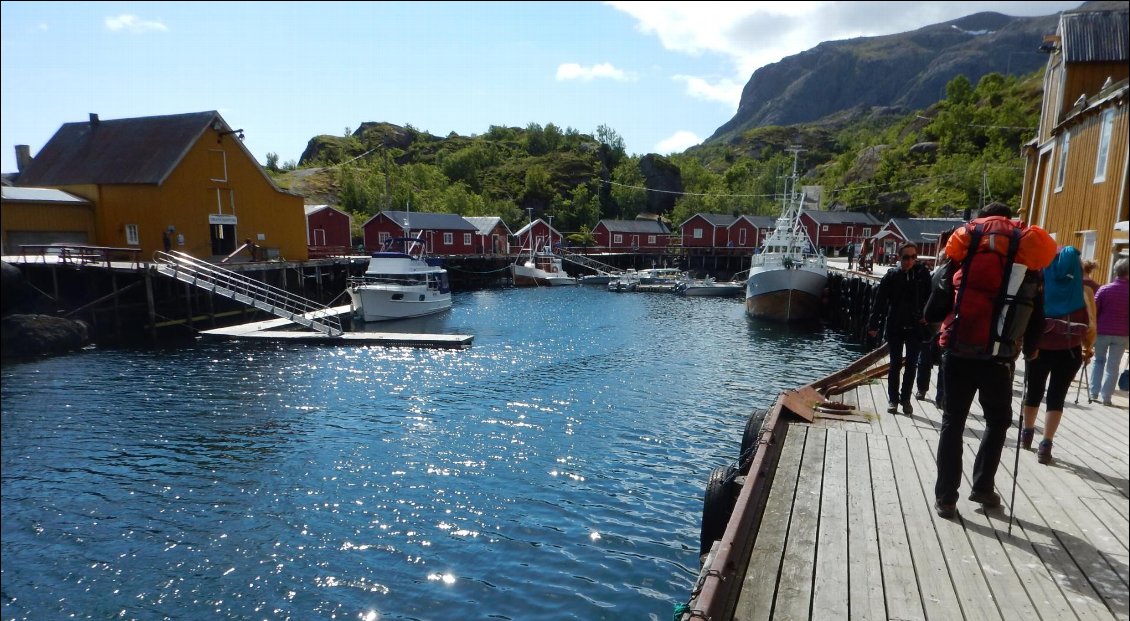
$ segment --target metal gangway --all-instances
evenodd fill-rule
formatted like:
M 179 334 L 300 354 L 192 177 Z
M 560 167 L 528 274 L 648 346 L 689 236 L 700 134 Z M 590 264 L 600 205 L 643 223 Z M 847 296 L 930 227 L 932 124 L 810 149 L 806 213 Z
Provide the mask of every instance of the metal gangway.
M 613 276 L 622 273 L 622 270 L 610 265 L 595 260 L 587 256 L 571 252 L 559 247 L 556 252 L 562 259 L 570 262 L 590 269 L 603 276 Z
M 228 269 L 222 268 L 179 251 L 158 251 L 154 253 L 153 268 L 159 273 L 213 293 L 256 308 L 329 336 L 340 336 L 344 333 L 337 313 L 330 308 L 277 287 L 271 286 Z

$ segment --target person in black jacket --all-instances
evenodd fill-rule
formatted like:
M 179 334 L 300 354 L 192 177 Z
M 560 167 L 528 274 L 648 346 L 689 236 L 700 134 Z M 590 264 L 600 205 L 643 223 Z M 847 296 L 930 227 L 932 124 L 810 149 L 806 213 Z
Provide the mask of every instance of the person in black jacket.
M 885 316 L 885 338 L 889 347 L 888 396 L 889 400 L 888 413 L 897 413 L 900 403 L 904 414 L 912 415 L 911 394 L 926 328 L 923 310 L 930 293 L 931 277 L 929 270 L 918 261 L 918 246 L 908 241 L 898 248 L 899 265 L 889 269 L 879 283 L 869 320 L 869 333 L 873 338 L 878 335 L 879 327 Z

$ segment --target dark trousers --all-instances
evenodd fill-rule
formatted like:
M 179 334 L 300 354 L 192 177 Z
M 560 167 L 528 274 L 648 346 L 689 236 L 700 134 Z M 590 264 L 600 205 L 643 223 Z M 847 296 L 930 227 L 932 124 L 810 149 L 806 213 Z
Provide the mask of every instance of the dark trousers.
M 943 503 L 957 503 L 962 475 L 962 455 L 965 424 L 975 394 L 983 410 L 986 426 L 974 463 L 972 487 L 974 491 L 989 492 L 994 491 L 994 478 L 998 468 L 1007 434 L 1012 422 L 1012 384 L 1014 368 L 1012 362 L 959 358 L 948 354 L 942 359 L 941 374 L 945 383 L 945 390 L 942 420 L 937 455 L 938 474 L 935 487 L 936 500 Z
M 939 346 L 936 337 L 922 344 L 919 357 L 916 382 L 918 392 L 925 394 L 929 391 L 929 385 L 935 362 L 940 359 Z M 942 402 L 944 393 L 944 378 L 939 371 L 936 385 L 935 402 L 940 406 Z
M 908 401 L 911 397 L 911 390 L 915 380 L 922 343 L 920 330 L 913 328 L 891 330 L 888 336 L 889 357 L 890 363 L 888 374 L 888 398 L 890 402 L 897 402 Z M 905 373 L 902 372 L 905 366 Z

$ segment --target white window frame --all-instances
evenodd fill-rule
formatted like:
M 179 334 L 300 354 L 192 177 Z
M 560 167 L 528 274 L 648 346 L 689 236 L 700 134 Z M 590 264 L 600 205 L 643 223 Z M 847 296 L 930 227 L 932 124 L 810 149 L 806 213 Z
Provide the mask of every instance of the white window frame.
M 1108 165 L 1109 156 L 1112 140 L 1112 135 L 1115 112 L 1115 108 L 1108 108 L 1103 112 L 1101 124 L 1100 136 L 1098 148 L 1096 156 L 1094 184 L 1105 182 Z
M 1080 256 L 1082 260 L 1094 260 L 1097 243 L 1097 231 L 1093 230 L 1081 231 L 1078 233 L 1082 238 Z
M 862 229 L 862 236 L 865 237 L 870 237 L 872 233 L 871 232 L 871 228 L 866 227 Z
M 701 239 L 703 238 L 703 234 L 704 232 L 702 228 L 694 228 L 693 231 L 693 238 L 696 239 Z
M 449 246 L 453 245 L 453 232 L 445 232 L 443 235 L 443 242 L 445 246 Z
M 648 242 L 647 242 L 649 246 L 653 246 L 656 245 L 657 239 L 658 238 L 654 235 L 649 235 L 648 238 Z
M 1062 191 L 1064 185 L 1066 173 L 1066 168 L 1070 145 L 1070 140 L 1071 136 L 1070 131 L 1065 131 L 1060 138 L 1061 147 L 1057 164 L 1056 181 L 1054 191 L 1057 193 Z
M 135 224 L 126 224 L 124 228 L 126 237 L 126 243 L 129 245 L 140 245 L 139 225 Z
M 821 232 L 825 232 L 829 231 L 829 225 L 822 225 Z
M 223 174 L 222 178 L 218 178 L 212 177 L 211 180 L 218 182 L 228 182 L 228 174 L 226 162 L 226 151 L 219 149 L 210 149 L 208 153 L 217 154 L 220 156 L 220 161 Z
M 612 239 L 614 244 L 622 244 L 623 242 L 623 238 L 622 234 L 614 234 Z
M 464 233 L 464 237 L 463 244 L 464 246 L 468 246 L 472 245 L 472 234 L 470 233 Z
M 747 230 L 743 228 L 738 230 L 738 245 L 745 246 L 747 242 Z

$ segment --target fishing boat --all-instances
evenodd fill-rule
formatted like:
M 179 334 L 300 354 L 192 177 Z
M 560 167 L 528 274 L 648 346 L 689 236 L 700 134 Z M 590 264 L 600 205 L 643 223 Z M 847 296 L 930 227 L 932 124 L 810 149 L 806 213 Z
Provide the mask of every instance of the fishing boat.
M 531 235 L 531 250 L 527 253 L 520 254 L 511 267 L 514 286 L 554 286 L 577 285 L 578 279 L 568 274 L 562 266 L 562 259 L 554 254 L 547 244 L 536 248 Z
M 765 240 L 758 254 L 753 256 L 745 289 L 746 312 L 750 317 L 789 322 L 810 320 L 818 317 L 827 279 L 827 266 L 825 257 L 815 252 L 800 218 L 803 210 L 802 195 L 797 190 L 797 163 L 798 153 L 794 152 L 793 170 L 786 187 L 782 202 L 782 214 L 777 218 L 775 229 Z
M 352 315 L 357 321 L 374 322 L 425 316 L 448 310 L 453 305 L 447 274 L 440 259 L 427 257 L 422 239 L 417 238 L 397 237 L 386 239 L 380 251 L 373 253 L 363 276 L 349 279 L 347 290 L 351 300 Z

